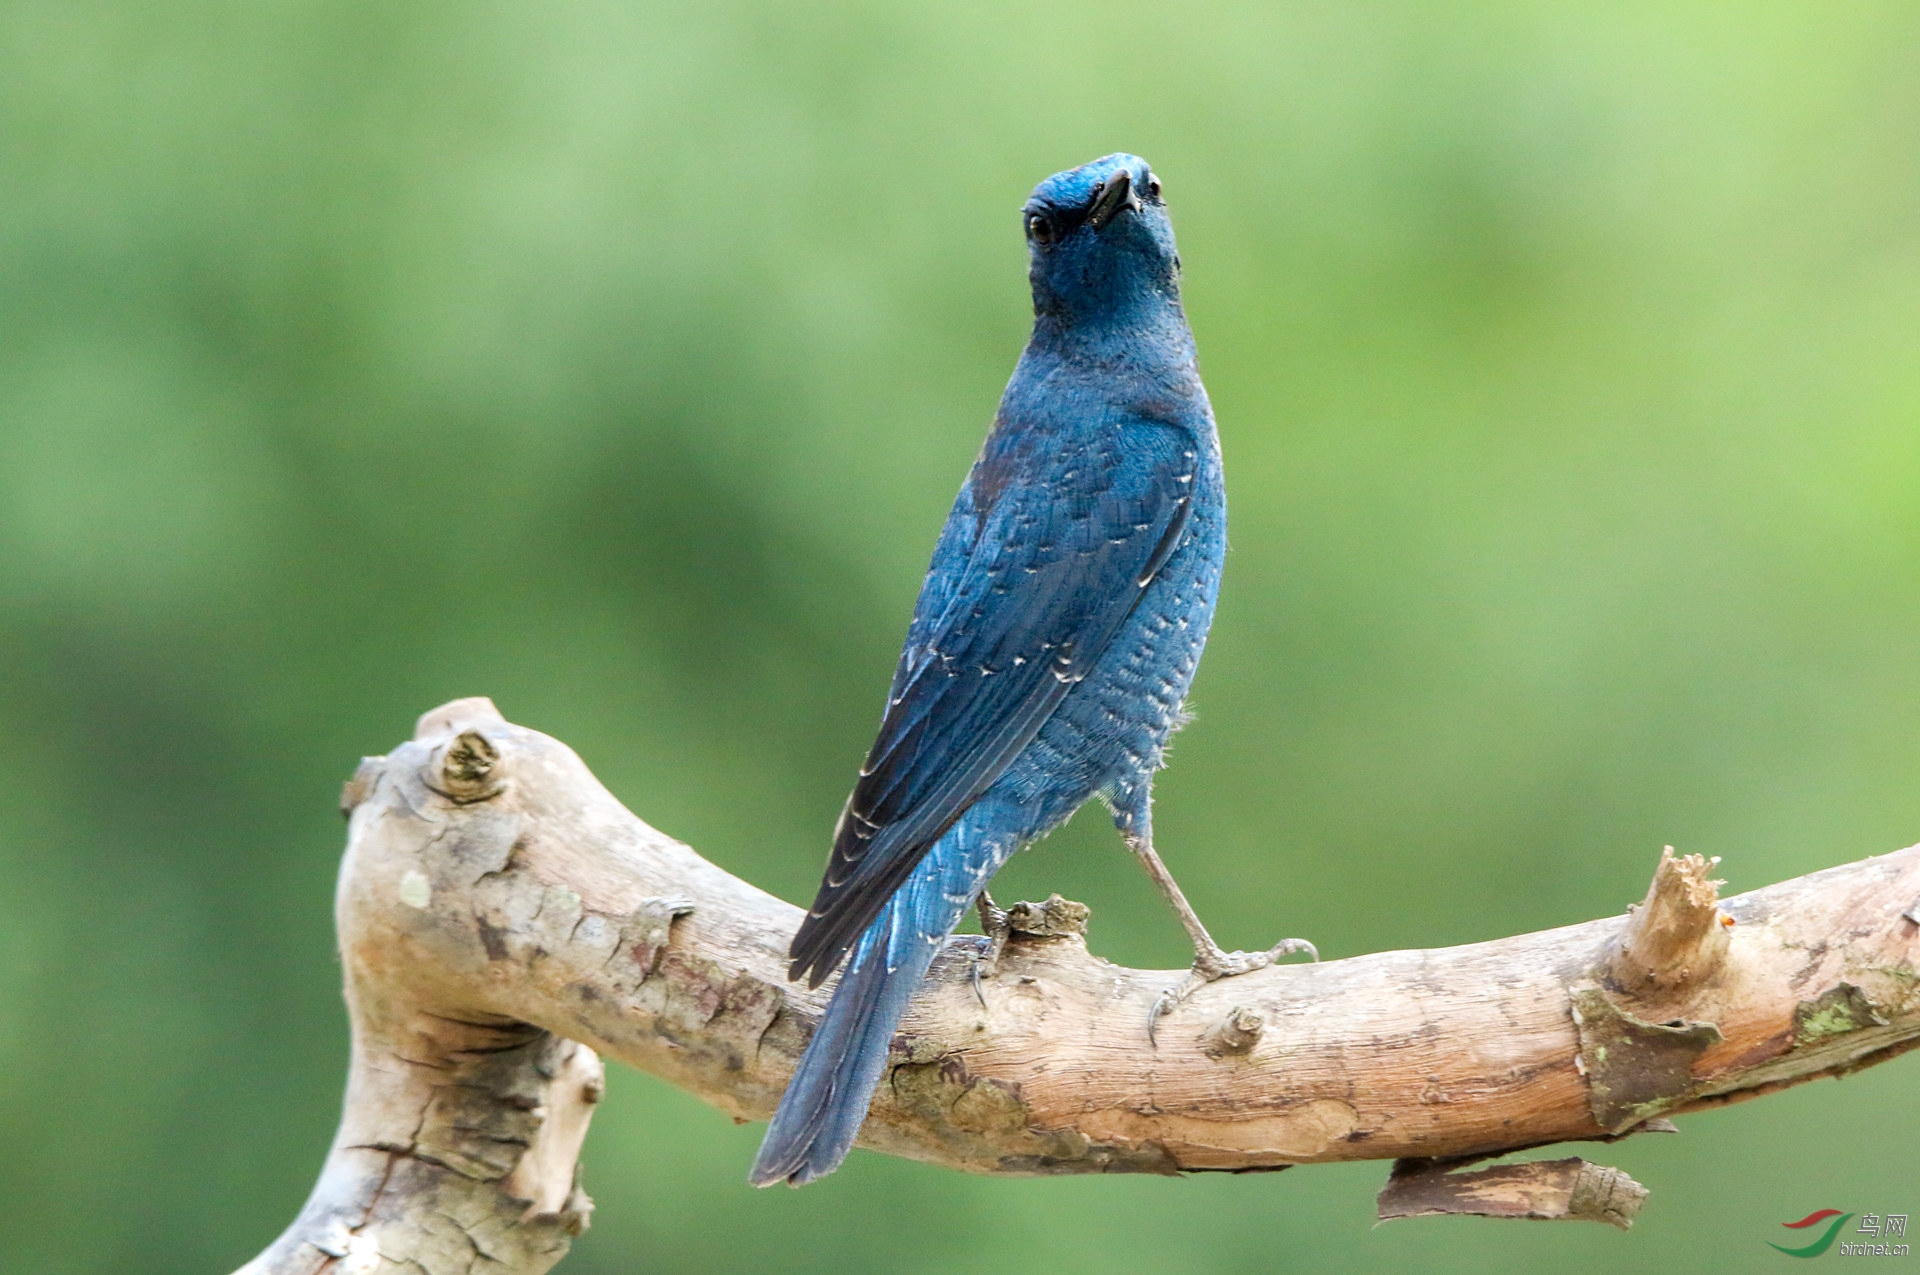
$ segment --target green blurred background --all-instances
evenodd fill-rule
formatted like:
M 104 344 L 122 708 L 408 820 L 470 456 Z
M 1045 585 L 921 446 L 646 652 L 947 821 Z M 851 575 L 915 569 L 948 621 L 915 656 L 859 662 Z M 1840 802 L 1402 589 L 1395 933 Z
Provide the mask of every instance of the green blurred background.
M 1661 844 L 1718 855 L 1739 890 L 1920 839 L 1920 12 L 1909 5 L 1141 4 L 963 5 L 11 0 L 0 8 L 0 1169 L 0 1267 L 10 1272 L 219 1272 L 261 1248 L 304 1199 L 335 1123 L 346 1047 L 329 918 L 341 779 L 448 697 L 490 693 L 511 718 L 565 738 L 645 818 L 788 899 L 811 893 L 834 816 L 869 737 L 932 539 L 1025 336 L 1027 304 L 1016 208 L 1039 177 L 1117 148 L 1145 154 L 1166 180 L 1187 265 L 1187 296 L 1227 455 L 1235 540 L 1213 644 L 1158 807 L 1164 853 L 1229 946 L 1306 933 L 1330 956 L 1476 940 L 1616 912 L 1641 893 Z M 1655 1192 L 1635 1232 L 1441 1219 L 1370 1229 L 1384 1164 L 1178 1180 L 983 1180 L 865 1154 L 808 1191 L 750 1192 L 742 1179 L 758 1136 L 646 1076 L 617 1072 L 584 1157 L 599 1214 L 563 1271 L 936 1271 L 1042 1261 L 1055 1272 L 1739 1269 L 1778 1259 L 1762 1242 L 1813 1208 L 1920 1213 L 1913 1058 L 1600 1150 Z M 1095 812 L 1008 869 L 1001 893 L 1089 900 L 1095 950 L 1128 964 L 1182 964 L 1182 935 Z

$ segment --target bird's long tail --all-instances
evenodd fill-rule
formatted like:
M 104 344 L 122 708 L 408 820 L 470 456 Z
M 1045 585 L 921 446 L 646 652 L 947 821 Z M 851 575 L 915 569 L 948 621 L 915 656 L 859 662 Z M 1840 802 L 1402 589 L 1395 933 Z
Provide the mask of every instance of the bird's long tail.
M 844 1160 L 856 1137 L 886 1063 L 894 1031 L 943 942 L 1012 847 L 1009 839 L 980 837 L 963 820 L 936 844 L 855 944 L 824 1015 L 798 1065 L 765 1136 L 749 1176 L 750 1184 L 761 1187 L 782 1181 L 798 1186 L 830 1173 Z

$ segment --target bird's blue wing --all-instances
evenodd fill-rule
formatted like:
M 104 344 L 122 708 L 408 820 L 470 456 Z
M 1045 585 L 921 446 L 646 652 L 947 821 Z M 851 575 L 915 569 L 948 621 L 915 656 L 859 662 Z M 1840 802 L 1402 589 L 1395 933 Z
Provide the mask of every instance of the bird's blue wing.
M 1100 658 L 1160 567 L 1186 536 L 1198 447 L 1186 430 L 1132 417 L 1051 455 L 1035 455 L 1035 447 L 1060 447 L 1060 438 L 1001 426 L 995 430 L 955 504 L 922 591 L 879 734 L 845 808 L 820 892 L 793 942 L 791 976 L 820 985 L 930 847 L 1024 749 L 1069 691 Z

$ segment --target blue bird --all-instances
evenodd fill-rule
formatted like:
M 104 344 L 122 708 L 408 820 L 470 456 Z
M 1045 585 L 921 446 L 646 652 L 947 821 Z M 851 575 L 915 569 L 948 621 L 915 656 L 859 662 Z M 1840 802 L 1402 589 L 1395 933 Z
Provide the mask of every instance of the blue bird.
M 996 956 L 1007 929 L 984 887 L 1013 852 L 1050 832 L 1095 794 L 1107 802 L 1120 832 L 1183 922 L 1197 950 L 1191 975 L 1157 1001 L 1148 1025 L 1208 980 L 1256 969 L 1311 945 L 1290 938 L 1265 953 L 1226 953 L 1210 937 L 1152 847 L 1149 789 L 1208 637 L 1226 544 L 1224 487 L 1217 435 L 1178 291 L 1180 264 L 1160 182 L 1142 158 L 1117 153 L 1045 179 L 1023 207 L 1035 317 L 1029 342 L 1004 393 L 993 427 L 941 531 L 892 684 L 882 725 L 840 819 L 822 887 L 791 945 L 791 977 L 818 987 L 844 962 L 845 970 L 773 1118 L 749 1177 L 753 1185 L 802 1184 L 835 1170 L 853 1143 L 885 1066 L 893 1032 L 942 943 L 977 900 Z

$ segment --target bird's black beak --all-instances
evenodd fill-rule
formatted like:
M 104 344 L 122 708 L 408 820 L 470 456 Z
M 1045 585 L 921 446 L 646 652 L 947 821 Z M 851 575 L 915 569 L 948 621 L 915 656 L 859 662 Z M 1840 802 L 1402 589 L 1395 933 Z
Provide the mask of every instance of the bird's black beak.
M 1100 230 L 1123 210 L 1138 211 L 1141 207 L 1140 200 L 1134 192 L 1131 173 L 1122 169 L 1109 178 L 1097 191 L 1087 219 L 1096 231 Z

